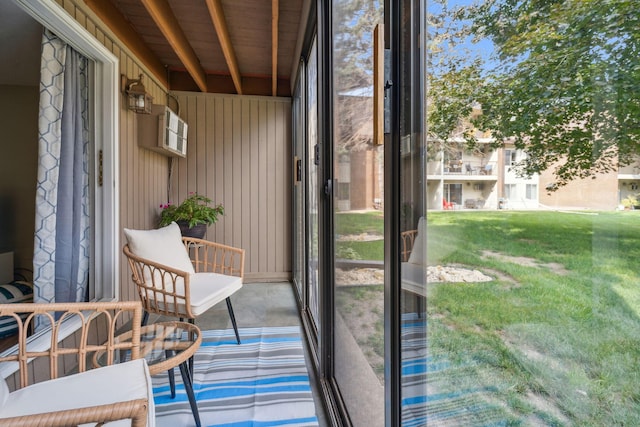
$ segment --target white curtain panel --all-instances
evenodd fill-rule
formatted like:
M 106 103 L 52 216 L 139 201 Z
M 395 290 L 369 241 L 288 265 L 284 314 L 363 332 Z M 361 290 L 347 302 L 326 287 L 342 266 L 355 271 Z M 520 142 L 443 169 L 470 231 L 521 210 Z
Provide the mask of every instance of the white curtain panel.
M 89 166 L 88 87 L 88 60 L 46 29 L 43 34 L 41 68 L 39 124 L 39 149 L 36 200 L 36 217 L 34 247 L 34 302 L 68 302 L 85 300 L 88 286 L 90 245 L 91 239 L 90 221 Z

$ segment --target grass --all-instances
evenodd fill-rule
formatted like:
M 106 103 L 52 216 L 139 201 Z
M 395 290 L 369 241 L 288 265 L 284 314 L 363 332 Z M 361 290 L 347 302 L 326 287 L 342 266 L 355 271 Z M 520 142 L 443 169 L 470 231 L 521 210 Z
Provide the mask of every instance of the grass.
M 376 234 L 382 236 L 384 233 L 383 216 L 381 211 L 371 211 L 373 212 L 353 213 L 337 213 L 335 218 L 336 234 L 340 235 L 359 234 L 363 233 Z
M 384 258 L 384 240 L 377 240 L 375 241 L 344 241 L 336 243 L 336 255 L 338 258 L 364 260 L 378 260 L 382 261 Z
M 382 212 L 376 211 L 375 212 L 357 213 L 338 213 L 335 220 L 336 228 L 336 232 L 337 236 L 367 234 L 376 235 L 382 237 L 384 233 Z M 336 243 L 336 257 L 346 259 L 371 260 L 378 260 L 382 261 L 384 258 L 384 241 L 382 239 L 370 241 L 340 241 Z
M 427 315 L 441 320 L 433 325 L 448 332 L 430 336 L 429 345 L 486 362 L 482 365 L 492 371 L 505 401 L 510 402 L 511 409 L 523 416 L 535 416 L 551 424 L 588 425 L 640 425 L 640 396 L 638 364 L 640 360 L 640 281 L 636 262 L 640 257 L 640 218 L 632 213 L 619 212 L 586 214 L 550 212 L 475 212 L 456 215 L 437 213 L 428 215 L 428 255 L 430 263 L 461 264 L 504 274 L 503 278 L 488 283 L 436 285 L 430 295 Z M 505 255 L 535 259 L 539 266 L 527 266 L 511 258 L 483 257 L 483 252 L 488 250 Z M 542 397 L 546 405 L 541 408 L 528 405 L 530 392 Z M 568 270 L 564 274 L 542 265 L 558 262 Z
M 430 212 L 427 216 L 427 255 L 429 264 L 459 264 L 479 269 L 495 277 L 494 282 L 429 284 L 427 306 L 429 352 L 444 355 L 474 369 L 468 369 L 466 381 L 491 385 L 513 424 L 602 426 L 607 425 L 640 425 L 640 282 L 638 262 L 640 258 L 640 216 L 633 212 L 599 212 L 587 213 L 492 211 L 468 212 Z M 351 227 L 357 226 L 358 220 L 344 221 Z M 377 251 L 359 252 L 364 258 Z M 352 245 L 355 253 L 361 249 Z

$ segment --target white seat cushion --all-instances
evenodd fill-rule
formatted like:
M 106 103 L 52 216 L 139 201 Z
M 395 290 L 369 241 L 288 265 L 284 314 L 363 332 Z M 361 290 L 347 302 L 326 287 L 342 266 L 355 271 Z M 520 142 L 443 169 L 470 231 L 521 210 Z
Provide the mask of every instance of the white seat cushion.
M 142 230 L 124 229 L 124 233 L 132 253 L 138 256 L 163 265 L 192 274 L 195 272 L 187 251 L 182 241 L 182 237 L 179 226 L 174 222 L 160 229 Z
M 43 382 L 37 383 L 10 393 L 0 411 L 0 418 L 10 417 L 82 408 L 144 398 L 149 399 L 149 413 L 147 425 L 151 427 L 155 426 L 155 413 L 151 380 L 146 362 L 143 358 L 132 361 L 96 369 L 81 373 Z M 126 421 L 121 425 L 130 425 L 130 421 Z M 110 427 L 121 423 L 108 423 Z
M 196 273 L 190 276 L 190 299 L 192 313 L 197 316 L 203 313 L 219 302 L 225 299 L 241 288 L 243 283 L 241 277 L 220 274 L 218 273 Z
M 427 269 L 425 265 L 414 264 L 406 262 L 402 262 L 401 265 L 401 280 L 402 290 L 403 290 L 425 297 L 426 295 L 426 279 Z
M 426 265 L 426 260 L 425 243 L 424 236 L 426 231 L 425 228 L 425 221 L 424 217 L 420 217 L 418 224 L 416 237 L 415 237 L 412 249 L 407 263 L 422 265 Z
M 225 275 L 217 273 L 196 273 L 190 276 L 190 301 L 191 311 L 194 316 L 198 316 L 225 299 L 241 288 L 243 283 L 242 278 L 235 276 Z M 174 311 L 173 304 L 164 305 L 166 304 L 158 300 L 157 305 L 160 310 Z M 180 295 L 185 295 L 183 281 L 179 280 L 176 285 L 176 293 Z M 178 303 L 178 312 L 186 312 L 184 304 Z M 150 294 L 148 298 L 153 299 L 154 295 Z

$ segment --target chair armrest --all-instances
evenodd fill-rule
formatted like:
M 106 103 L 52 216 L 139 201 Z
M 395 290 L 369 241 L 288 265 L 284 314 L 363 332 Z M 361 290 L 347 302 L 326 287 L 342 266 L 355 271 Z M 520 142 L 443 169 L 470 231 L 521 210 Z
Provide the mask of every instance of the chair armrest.
M 132 253 L 128 245 L 124 245 L 123 252 L 128 260 L 133 280 L 136 285 L 144 310 L 149 313 L 155 313 L 170 316 L 192 318 L 192 314 L 183 312 L 190 308 L 190 276 L 188 272 L 176 269 L 138 256 Z
M 209 272 L 241 277 L 244 277 L 244 269 L 245 249 L 238 248 L 202 239 L 183 237 L 183 242 L 188 252 L 194 266 L 195 272 Z
M 1 419 L 1 425 L 9 427 L 37 427 L 41 426 L 56 427 L 63 427 L 73 425 L 78 425 L 88 423 L 103 423 L 127 419 L 131 419 L 131 427 L 143 427 L 147 425 L 147 421 L 148 407 L 149 403 L 147 399 L 133 400 L 104 405 L 45 413 Z

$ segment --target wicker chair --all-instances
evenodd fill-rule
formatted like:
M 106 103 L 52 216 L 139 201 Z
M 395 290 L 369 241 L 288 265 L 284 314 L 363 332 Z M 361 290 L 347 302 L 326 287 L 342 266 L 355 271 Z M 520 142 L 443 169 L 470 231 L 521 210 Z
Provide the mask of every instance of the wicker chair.
M 156 425 L 151 381 L 146 361 L 140 357 L 140 320 L 142 316 L 142 308 L 139 302 L 129 302 L 28 304 L 0 304 L 0 316 L 10 316 L 16 319 L 18 326 L 18 345 L 0 357 L 0 367 L 5 376 L 17 371 L 11 379 L 15 380 L 15 391 L 9 392 L 8 381 L 0 381 L 0 426 L 66 426 L 90 423 L 101 425 L 108 422 L 131 420 L 127 425 L 139 427 Z M 130 342 L 117 343 L 113 340 L 118 328 L 131 318 L 133 338 Z M 87 362 L 95 351 L 106 351 L 109 366 L 91 370 Z M 37 317 L 42 324 L 42 332 L 28 336 Z M 130 354 L 132 360 L 114 364 L 120 351 Z M 61 377 L 59 370 L 62 366 L 77 373 Z M 90 343 L 94 334 L 102 345 Z M 39 377 L 44 376 L 46 380 L 32 380 L 34 376 Z M 65 339 L 66 330 L 72 335 Z
M 145 311 L 145 322 L 149 313 L 185 319 L 193 323 L 198 316 L 225 299 L 238 344 L 241 342 L 230 298 L 242 286 L 245 250 L 201 239 L 181 236 L 178 225 L 173 222 L 170 226 L 155 230 L 136 230 L 124 229 L 129 244 L 124 246 L 123 252 L 126 256 Z
M 402 262 L 407 262 L 413 249 L 414 243 L 418 230 L 414 229 L 415 230 L 408 230 L 401 233 L 402 249 L 401 253 L 402 257 Z
M 426 270 L 427 264 L 425 243 L 426 223 L 425 218 L 421 217 L 418 222 L 417 229 L 403 232 L 401 236 L 403 245 L 401 269 L 402 283 L 402 289 L 421 297 L 426 297 Z

